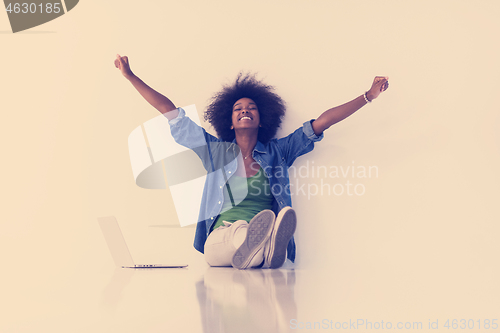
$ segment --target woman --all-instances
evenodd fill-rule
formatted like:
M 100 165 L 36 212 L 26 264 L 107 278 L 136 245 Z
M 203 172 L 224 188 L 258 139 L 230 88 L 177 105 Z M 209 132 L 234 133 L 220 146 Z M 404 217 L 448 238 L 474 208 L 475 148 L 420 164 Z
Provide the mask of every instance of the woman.
M 388 88 L 388 77 L 376 76 L 369 90 L 352 101 L 326 111 L 317 118 L 306 122 L 298 129 L 285 138 L 273 139 L 285 113 L 285 102 L 273 92 L 273 88 L 257 80 L 253 76 L 240 74 L 234 84 L 226 87 L 214 96 L 205 113 L 205 118 L 214 126 L 219 138 L 212 136 L 189 119 L 182 108 L 178 108 L 166 97 L 149 87 L 131 71 L 128 58 L 117 55 L 115 65 L 145 99 L 169 120 L 172 134 L 176 142 L 192 149 L 199 155 L 208 173 L 194 243 L 195 248 L 204 254 L 208 264 L 212 266 L 232 266 L 239 269 L 254 267 L 280 268 L 288 257 L 293 262 L 295 258 L 295 243 L 293 237 L 296 226 L 296 215 L 292 208 L 288 170 L 297 157 L 313 150 L 315 142 L 322 140 L 324 130 L 347 117 L 377 97 Z

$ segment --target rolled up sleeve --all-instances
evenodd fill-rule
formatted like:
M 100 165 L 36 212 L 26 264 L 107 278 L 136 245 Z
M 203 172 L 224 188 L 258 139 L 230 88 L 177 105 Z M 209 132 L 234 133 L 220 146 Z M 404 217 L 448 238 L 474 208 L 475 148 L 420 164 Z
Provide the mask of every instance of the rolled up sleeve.
M 316 135 L 312 127 L 312 122 L 316 119 L 312 119 L 312 120 L 304 122 L 303 127 L 303 131 L 307 138 L 308 138 L 314 142 L 316 142 L 321 141 L 324 137 L 324 133 L 320 133 L 322 134 L 319 136 Z
M 181 107 L 177 108 L 178 114 L 176 118 L 169 120 L 170 127 L 171 126 L 176 125 L 176 124 L 183 119 L 186 115 L 185 111 Z

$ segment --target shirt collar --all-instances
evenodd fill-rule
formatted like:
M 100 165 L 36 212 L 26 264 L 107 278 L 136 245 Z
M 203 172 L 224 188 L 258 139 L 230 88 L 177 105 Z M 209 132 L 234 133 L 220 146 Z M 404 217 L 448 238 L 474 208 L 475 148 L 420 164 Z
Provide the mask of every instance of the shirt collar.
M 264 153 L 266 152 L 265 147 L 260 141 L 257 141 L 257 143 L 254 149 L 256 151 L 260 153 Z

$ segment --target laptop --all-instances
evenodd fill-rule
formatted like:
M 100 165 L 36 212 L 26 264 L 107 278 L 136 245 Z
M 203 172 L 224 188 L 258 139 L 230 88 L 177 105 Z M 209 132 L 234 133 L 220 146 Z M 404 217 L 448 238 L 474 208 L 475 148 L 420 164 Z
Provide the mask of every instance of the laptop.
M 135 264 L 130 253 L 120 228 L 116 219 L 113 215 L 106 217 L 102 217 L 98 218 L 98 221 L 111 254 L 116 265 L 123 268 L 134 268 L 138 269 L 143 268 L 184 268 L 189 265 L 173 265 L 151 264 Z

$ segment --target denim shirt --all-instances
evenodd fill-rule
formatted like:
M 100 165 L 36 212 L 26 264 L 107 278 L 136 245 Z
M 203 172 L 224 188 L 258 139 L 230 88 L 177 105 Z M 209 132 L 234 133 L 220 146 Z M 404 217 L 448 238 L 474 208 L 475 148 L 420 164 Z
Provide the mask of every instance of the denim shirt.
M 232 177 L 237 169 L 237 156 L 240 152 L 235 140 L 231 143 L 225 142 L 209 134 L 187 116 L 182 108 L 178 108 L 179 113 L 177 117 L 169 121 L 172 136 L 176 142 L 194 151 L 201 159 L 207 173 L 195 236 L 194 246 L 199 252 L 204 253 L 204 245 L 211 229 L 222 209 L 224 197 L 224 187 L 228 179 Z M 270 183 L 270 189 L 273 196 L 273 210 L 276 216 L 283 207 L 292 206 L 288 168 L 292 165 L 296 158 L 313 150 L 315 142 L 322 140 L 323 134 L 316 136 L 312 128 L 312 120 L 305 122 L 302 126 L 286 137 L 279 139 L 272 139 L 266 145 L 258 141 L 252 153 L 254 159 L 264 171 Z M 287 256 L 293 263 L 295 259 L 296 249 L 293 236 L 287 247 Z

